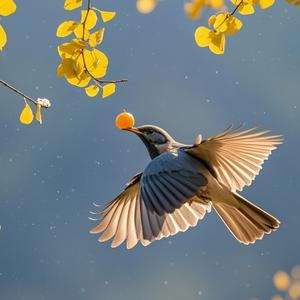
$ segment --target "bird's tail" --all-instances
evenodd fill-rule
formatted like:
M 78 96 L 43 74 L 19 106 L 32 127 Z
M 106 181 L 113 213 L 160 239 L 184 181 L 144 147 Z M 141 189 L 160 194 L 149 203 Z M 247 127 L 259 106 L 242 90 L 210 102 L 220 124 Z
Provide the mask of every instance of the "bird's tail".
M 244 198 L 237 194 L 233 193 L 232 194 L 236 201 L 237 205 L 232 206 L 226 203 L 220 202 L 213 202 L 213 206 L 216 211 L 222 220 L 237 240 L 244 244 L 248 244 L 253 243 L 258 239 L 263 239 L 264 234 L 268 234 L 277 229 L 281 222 L 274 217 L 253 204 Z

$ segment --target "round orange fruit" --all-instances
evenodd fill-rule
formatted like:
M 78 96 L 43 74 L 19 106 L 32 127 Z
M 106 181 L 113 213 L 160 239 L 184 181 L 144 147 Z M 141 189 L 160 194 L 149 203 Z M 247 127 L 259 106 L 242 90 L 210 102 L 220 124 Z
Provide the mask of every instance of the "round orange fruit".
M 118 114 L 115 120 L 115 125 L 120 129 L 130 128 L 134 126 L 135 122 L 134 116 L 132 114 L 125 111 L 119 114 Z

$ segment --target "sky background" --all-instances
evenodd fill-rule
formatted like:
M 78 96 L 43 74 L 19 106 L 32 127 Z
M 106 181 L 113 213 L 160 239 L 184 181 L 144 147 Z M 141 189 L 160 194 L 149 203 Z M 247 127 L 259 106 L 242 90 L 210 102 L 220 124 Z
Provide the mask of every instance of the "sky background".
M 187 19 L 183 10 L 183 1 L 163 1 L 151 15 L 141 15 L 135 10 L 135 1 L 92 1 L 97 8 L 117 11 L 117 18 L 108 24 L 104 41 L 100 49 L 111 59 L 107 79 L 128 78 L 128 83 L 118 85 L 116 94 L 105 100 L 88 98 L 83 91 L 56 77 L 56 68 L 59 63 L 56 46 L 63 41 L 55 37 L 57 24 L 67 19 L 78 18 L 79 11 L 69 12 L 63 11 L 63 0 L 41 1 L 16 1 L 17 13 L 0 20 L 8 33 L 8 44 L 0 55 L 0 76 L 34 98 L 45 97 L 51 99 L 52 107 L 45 112 L 43 125 L 22 126 L 17 119 L 23 106 L 23 100 L 4 87 L 0 87 L 0 225 L 0 300 L 51 300 L 55 299 L 76 300 L 121 300 L 186 299 L 215 300 L 219 299 L 258 300 L 270 299 L 275 292 L 272 281 L 273 274 L 280 269 L 288 271 L 295 265 L 300 263 L 300 198 L 299 172 L 300 122 L 300 64 L 299 47 L 300 10 L 278 0 L 272 8 L 243 18 L 244 27 L 237 35 L 228 38 L 225 56 L 215 56 L 206 49 L 198 48 L 194 42 L 193 34 L 196 27 L 206 23 L 207 13 L 201 20 L 194 22 Z M 281 220 L 283 224 L 278 231 L 250 246 L 241 245 L 234 239 L 215 213 L 208 214 L 198 226 L 176 236 L 156 242 L 145 248 L 140 245 L 128 252 L 124 246 L 111 250 L 110 243 L 97 243 L 97 236 L 89 234 L 89 229 L 96 224 L 87 218 L 95 203 L 103 205 L 112 199 L 132 176 L 143 169 L 149 161 L 146 149 L 134 135 L 122 132 L 114 126 L 115 116 L 125 108 L 135 115 L 137 124 L 156 124 L 167 129 L 177 140 L 191 144 L 199 132 L 205 137 L 218 133 L 232 123 L 238 124 L 245 121 L 248 126 L 258 125 L 284 135 L 285 143 L 274 152 L 251 187 L 244 188 L 243 195 Z

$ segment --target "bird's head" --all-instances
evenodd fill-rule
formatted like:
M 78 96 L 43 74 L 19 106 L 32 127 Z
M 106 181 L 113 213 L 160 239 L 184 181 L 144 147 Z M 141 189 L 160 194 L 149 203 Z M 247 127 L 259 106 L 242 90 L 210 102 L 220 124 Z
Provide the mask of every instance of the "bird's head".
M 149 154 L 152 159 L 169 149 L 178 144 L 171 136 L 170 134 L 163 129 L 157 126 L 151 125 L 143 125 L 143 126 L 128 128 L 123 129 L 134 133 L 143 141 L 143 142 L 147 148 Z

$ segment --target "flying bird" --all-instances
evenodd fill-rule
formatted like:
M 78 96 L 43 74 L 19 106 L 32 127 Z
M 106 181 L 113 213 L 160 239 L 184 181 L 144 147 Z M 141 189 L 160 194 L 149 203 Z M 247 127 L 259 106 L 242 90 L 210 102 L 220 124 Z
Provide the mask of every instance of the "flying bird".
M 237 193 L 245 187 L 249 186 L 262 168 L 263 163 L 282 140 L 281 135 L 268 135 L 269 131 L 257 131 L 257 127 L 244 130 L 242 126 L 236 127 L 231 126 L 221 133 L 204 140 L 201 135 L 197 136 L 193 145 L 187 145 L 177 142 L 170 134 L 160 127 L 152 125 L 139 126 L 124 129 L 137 135 L 142 141 L 148 150 L 151 160 L 143 172 L 136 175 L 128 182 L 124 190 L 101 211 L 94 214 L 101 222 L 89 232 L 96 234 L 101 234 L 99 241 L 103 242 L 113 238 L 111 246 L 116 247 L 125 242 L 128 249 L 133 248 L 139 241 L 145 246 L 154 241 L 186 231 L 189 227 L 193 227 L 213 208 L 236 239 L 243 244 L 250 244 L 277 229 L 281 222 Z

